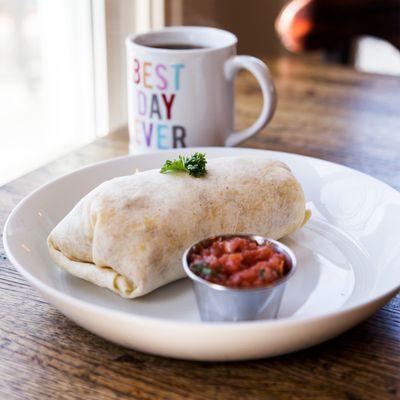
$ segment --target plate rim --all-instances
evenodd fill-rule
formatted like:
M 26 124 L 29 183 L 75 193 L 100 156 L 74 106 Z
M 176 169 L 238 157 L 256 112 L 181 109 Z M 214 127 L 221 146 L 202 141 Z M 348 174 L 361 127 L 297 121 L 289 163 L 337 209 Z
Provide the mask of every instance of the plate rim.
M 154 155 L 167 154 L 191 151 L 205 151 L 209 150 L 216 151 L 235 149 L 238 153 L 244 151 L 264 153 L 275 155 L 283 154 L 312 160 L 340 167 L 362 175 L 378 184 L 383 185 L 396 195 L 400 196 L 400 192 L 388 184 L 374 177 L 350 167 L 329 161 L 296 153 L 254 148 L 230 148 L 214 146 L 216 147 L 191 147 L 183 149 L 171 149 L 138 154 L 128 154 L 103 160 L 84 166 L 55 178 L 41 185 L 25 196 L 12 210 L 6 220 L 3 231 L 3 245 L 8 259 L 20 274 L 34 287 L 42 293 L 49 293 L 51 297 L 56 298 L 64 303 L 71 303 L 75 306 L 95 312 L 104 313 L 128 319 L 136 323 L 143 323 L 183 328 L 210 329 L 253 329 L 258 327 L 271 326 L 285 327 L 302 323 L 321 322 L 342 316 L 391 298 L 400 290 L 400 281 L 390 289 L 364 302 L 359 303 L 320 315 L 299 317 L 297 318 L 287 317 L 271 320 L 244 321 L 238 322 L 212 322 L 175 320 L 136 314 L 109 308 L 81 299 L 57 289 L 45 283 L 24 268 L 13 255 L 8 242 L 8 228 L 22 207 L 36 194 L 56 182 L 89 169 L 93 169 L 103 164 L 112 163 L 124 159 L 134 159 L 138 157 L 150 157 Z

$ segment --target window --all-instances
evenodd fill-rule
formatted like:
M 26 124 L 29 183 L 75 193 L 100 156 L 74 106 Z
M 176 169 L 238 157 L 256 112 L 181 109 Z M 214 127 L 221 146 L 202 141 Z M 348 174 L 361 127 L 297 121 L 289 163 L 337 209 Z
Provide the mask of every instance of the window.
M 56 0 L 0 0 L 0 115 L 0 185 L 5 183 L 78 147 L 126 123 L 126 70 L 124 38 L 131 32 L 163 25 L 163 0 Z M 157 9 L 161 12 L 153 13 Z
M 8 0 L 0 2 L 0 58 L 5 61 L 1 64 L 0 75 L 0 117 L 1 121 L 0 142 L 1 155 L 0 160 L 0 184 L 5 182 L 42 164 L 77 146 L 90 141 L 95 135 L 93 100 L 92 57 L 90 23 L 90 3 L 86 1 L 79 1 L 60 0 L 55 2 L 46 0 Z

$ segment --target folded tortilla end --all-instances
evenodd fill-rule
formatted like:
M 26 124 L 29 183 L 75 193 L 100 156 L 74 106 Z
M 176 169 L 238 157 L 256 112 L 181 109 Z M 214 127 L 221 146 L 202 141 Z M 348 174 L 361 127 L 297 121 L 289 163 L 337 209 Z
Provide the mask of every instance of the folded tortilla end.
M 76 277 L 83 279 L 101 287 L 109 289 L 125 298 L 132 298 L 137 296 L 136 288 L 132 281 L 118 273 L 112 268 L 108 266 L 99 266 L 93 263 L 74 260 L 66 257 L 54 244 L 50 237 L 48 243 L 49 252 L 54 261 L 65 270 Z

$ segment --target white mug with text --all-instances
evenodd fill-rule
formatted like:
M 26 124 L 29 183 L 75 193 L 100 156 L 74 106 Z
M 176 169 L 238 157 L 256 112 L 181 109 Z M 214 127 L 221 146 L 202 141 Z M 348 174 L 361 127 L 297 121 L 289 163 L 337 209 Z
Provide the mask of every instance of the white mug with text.
M 266 125 L 274 113 L 276 102 L 274 83 L 267 67 L 261 60 L 250 56 L 236 56 L 237 37 L 231 33 L 213 27 L 169 27 L 161 30 L 129 36 L 126 40 L 128 70 L 128 110 L 130 141 L 130 152 L 135 153 L 174 148 L 201 146 L 234 146 L 255 134 Z M 233 83 L 236 73 L 241 69 L 246 69 L 254 75 L 260 85 L 263 97 L 263 108 L 258 118 L 248 129 L 234 132 L 234 104 Z

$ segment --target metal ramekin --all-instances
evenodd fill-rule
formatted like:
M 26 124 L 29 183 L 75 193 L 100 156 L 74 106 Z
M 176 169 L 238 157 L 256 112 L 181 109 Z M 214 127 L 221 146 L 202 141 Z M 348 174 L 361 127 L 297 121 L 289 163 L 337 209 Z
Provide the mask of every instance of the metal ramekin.
M 271 319 L 276 318 L 280 306 L 286 283 L 295 272 L 297 263 L 295 255 L 288 247 L 277 241 L 260 236 L 251 234 L 229 234 L 225 235 L 217 235 L 203 240 L 192 245 L 184 252 L 182 261 L 185 272 L 192 281 L 193 286 L 201 319 L 204 321 L 243 321 L 250 320 Z M 239 237 L 248 238 L 256 241 L 260 245 L 267 243 L 272 246 L 274 250 L 284 254 L 286 261 L 290 267 L 289 273 L 277 281 L 266 287 L 250 289 L 232 288 L 208 282 L 194 273 L 190 270 L 188 260 L 195 247 L 199 245 L 206 245 L 217 238 L 227 239 L 234 237 Z

